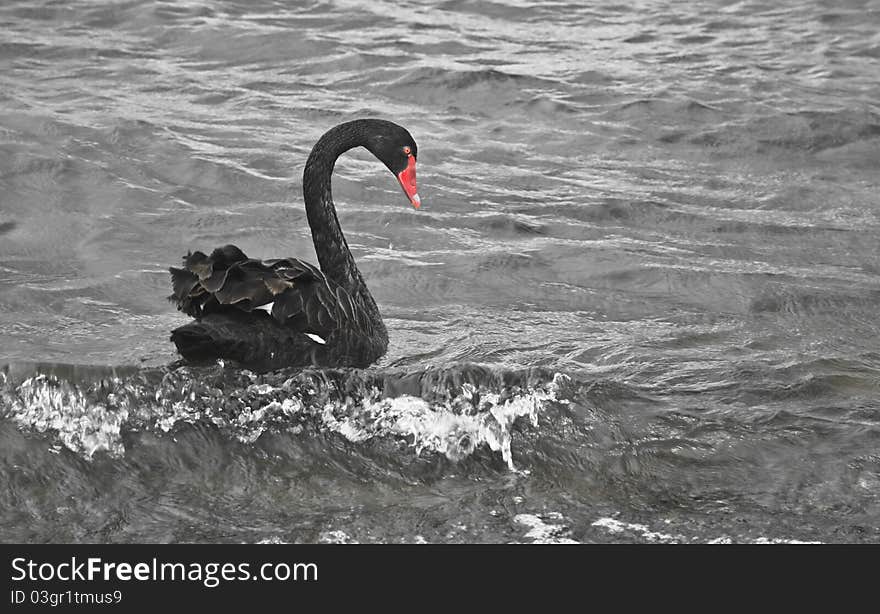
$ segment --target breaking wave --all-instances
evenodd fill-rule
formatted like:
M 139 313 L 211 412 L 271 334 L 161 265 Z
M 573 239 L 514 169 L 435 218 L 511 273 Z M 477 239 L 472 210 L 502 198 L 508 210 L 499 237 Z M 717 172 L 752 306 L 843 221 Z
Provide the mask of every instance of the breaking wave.
M 456 462 L 484 446 L 501 455 L 508 468 L 515 470 L 511 448 L 511 428 L 520 417 L 536 426 L 545 403 L 566 403 L 557 396 L 565 375 L 538 370 L 502 371 L 473 366 L 418 371 L 308 370 L 260 374 L 218 366 L 214 367 L 149 369 L 85 374 L 70 370 L 35 366 L 23 374 L 7 367 L 0 375 L 0 413 L 23 428 L 56 438 L 62 445 L 88 459 L 100 451 L 115 457 L 125 455 L 124 434 L 138 431 L 171 432 L 186 424 L 208 423 L 244 443 L 254 443 L 265 431 L 300 433 L 308 426 L 339 435 L 356 444 L 379 438 L 404 439 L 418 456 L 424 451 L 439 453 Z

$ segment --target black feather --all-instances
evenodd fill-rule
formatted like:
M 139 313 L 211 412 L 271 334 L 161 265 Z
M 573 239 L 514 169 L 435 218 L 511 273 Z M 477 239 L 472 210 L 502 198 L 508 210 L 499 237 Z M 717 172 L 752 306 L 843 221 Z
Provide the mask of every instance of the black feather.
M 179 310 L 197 319 L 172 331 L 171 339 L 187 360 L 231 359 L 257 369 L 310 365 L 343 366 L 367 366 L 385 353 L 389 339 L 379 311 L 359 272 L 338 223 L 330 191 L 330 178 L 336 158 L 344 151 L 362 145 L 379 158 L 394 174 L 414 164 L 417 147 L 408 131 L 388 121 L 368 119 L 345 122 L 324 134 L 310 153 L 302 179 L 307 217 L 321 268 L 292 257 L 262 261 L 248 258 L 241 249 L 233 245 L 220 246 L 208 255 L 198 250 L 187 254 L 181 268 L 171 268 L 172 300 Z M 318 343 L 304 333 L 319 334 L 326 343 Z M 271 313 L 258 308 L 272 303 Z

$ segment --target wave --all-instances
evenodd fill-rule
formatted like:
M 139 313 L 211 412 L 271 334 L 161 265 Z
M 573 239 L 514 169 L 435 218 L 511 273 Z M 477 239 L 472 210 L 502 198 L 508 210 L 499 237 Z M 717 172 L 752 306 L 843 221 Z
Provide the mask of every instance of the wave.
M 772 153 L 778 151 L 795 151 L 812 154 L 832 152 L 858 144 L 874 145 L 880 135 L 880 116 L 869 111 L 840 110 L 836 111 L 800 111 L 752 118 L 743 123 L 729 123 L 691 134 L 686 140 L 695 145 L 732 148 L 736 151 L 752 150 L 758 153 Z M 666 143 L 682 139 L 685 134 L 679 134 L 677 138 L 665 137 Z
M 499 454 L 510 469 L 515 470 L 511 445 L 512 426 L 522 417 L 537 426 L 539 415 L 547 403 L 565 403 L 557 394 L 567 376 L 542 370 L 507 371 L 472 365 L 411 371 L 397 369 L 375 370 L 321 370 L 281 371 L 260 375 L 223 366 L 140 369 L 107 369 L 58 365 L 9 365 L 0 372 L 0 416 L 15 422 L 21 429 L 48 435 L 88 460 L 100 451 L 117 458 L 125 455 L 125 435 L 138 431 L 172 432 L 185 425 L 208 423 L 244 443 L 253 443 L 265 432 L 289 432 L 299 436 L 307 427 L 336 434 L 357 445 L 380 437 L 406 441 L 418 457 L 423 451 L 439 453 L 456 462 L 485 447 Z
M 855 142 L 880 137 L 880 116 L 869 111 L 859 111 L 841 110 L 839 111 L 801 111 L 777 118 L 770 123 L 758 121 L 755 130 L 763 136 L 758 141 L 766 145 L 789 149 L 816 151 L 839 147 Z
M 567 116 L 575 112 L 574 107 L 559 100 L 564 94 L 559 83 L 545 78 L 505 72 L 494 68 L 454 69 L 431 67 L 420 67 L 405 72 L 383 87 L 391 87 L 407 101 L 435 108 L 440 107 L 448 111 L 462 112 L 479 117 L 500 113 L 515 113 L 521 120 L 520 113 L 524 112 L 530 116 L 546 117 Z
M 603 114 L 605 120 L 639 127 L 665 146 L 680 144 L 740 154 L 769 154 L 792 151 L 825 156 L 848 152 L 856 157 L 862 150 L 850 151 L 855 146 L 863 147 L 866 158 L 875 150 L 880 134 L 880 115 L 870 110 L 856 107 L 831 110 L 818 110 L 806 109 L 781 112 L 760 112 L 743 119 L 737 117 L 737 110 L 727 105 L 710 105 L 687 97 L 638 99 L 614 107 Z M 868 165 L 874 160 L 865 160 Z
M 504 72 L 493 68 L 488 68 L 469 70 L 459 70 L 431 67 L 419 67 L 408 72 L 394 83 L 400 86 L 425 86 L 456 90 L 461 90 L 490 84 L 512 88 L 518 90 L 525 88 L 538 88 L 557 85 L 551 81 L 538 77 Z

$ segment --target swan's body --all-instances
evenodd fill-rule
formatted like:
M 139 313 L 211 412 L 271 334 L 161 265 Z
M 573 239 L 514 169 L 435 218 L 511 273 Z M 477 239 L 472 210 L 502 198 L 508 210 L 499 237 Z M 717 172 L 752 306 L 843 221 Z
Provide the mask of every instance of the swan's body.
M 261 261 L 248 258 L 241 250 L 231 244 L 215 250 L 208 256 L 201 252 L 188 253 L 183 268 L 171 268 L 173 293 L 170 298 L 180 310 L 197 319 L 172 331 L 171 339 L 185 359 L 193 361 L 229 359 L 260 371 L 288 366 L 367 366 L 385 353 L 389 339 L 378 309 L 354 261 L 338 223 L 330 189 L 330 179 L 336 158 L 349 149 L 362 145 L 372 152 L 396 175 L 414 207 L 420 205 L 415 182 L 416 144 L 406 130 L 395 124 L 380 120 L 358 120 L 337 126 L 323 135 L 311 152 L 304 171 L 303 188 L 306 211 L 321 269 L 294 258 Z

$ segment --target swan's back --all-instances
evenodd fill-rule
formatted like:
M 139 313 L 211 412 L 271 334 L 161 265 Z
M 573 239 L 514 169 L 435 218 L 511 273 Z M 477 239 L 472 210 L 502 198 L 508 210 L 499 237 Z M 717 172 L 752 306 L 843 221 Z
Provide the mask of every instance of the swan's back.
M 417 145 L 407 130 L 387 120 L 361 119 L 337 125 L 321 136 L 309 155 L 303 175 L 304 206 L 321 270 L 295 258 L 261 261 L 248 258 L 237 246 L 229 245 L 216 249 L 208 256 L 199 251 L 187 254 L 182 268 L 171 268 L 173 291 L 170 300 L 197 320 L 173 331 L 171 338 L 184 358 L 192 360 L 233 359 L 251 368 L 268 369 L 289 366 L 368 366 L 387 350 L 388 338 L 379 310 L 359 271 L 342 232 L 331 193 L 331 177 L 337 157 L 355 147 L 364 146 L 392 172 L 412 205 L 417 208 L 422 204 L 416 188 Z
M 387 348 L 387 332 L 380 318 L 375 318 L 369 305 L 330 280 L 314 266 L 293 257 L 263 261 L 248 258 L 237 246 L 227 245 L 213 251 L 209 256 L 197 251 L 184 257 L 182 268 L 171 267 L 173 293 L 169 298 L 179 310 L 198 319 L 173 331 L 171 338 L 185 359 L 197 361 L 221 359 L 235 360 L 253 367 L 270 368 L 311 365 L 366 366 L 382 355 Z

